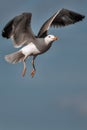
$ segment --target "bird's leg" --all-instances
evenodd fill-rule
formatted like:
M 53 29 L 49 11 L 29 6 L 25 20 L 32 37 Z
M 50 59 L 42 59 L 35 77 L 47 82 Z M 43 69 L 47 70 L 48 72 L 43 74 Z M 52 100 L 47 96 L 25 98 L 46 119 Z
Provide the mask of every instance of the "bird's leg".
M 24 67 L 22 73 L 23 78 L 24 77 L 26 72 L 26 63 L 24 59 L 23 63 Z
M 22 73 L 23 78 L 24 77 L 26 72 L 26 68 L 27 70 L 26 65 L 26 58 L 29 56 L 25 56 L 23 60 L 23 63 L 24 67 Z
M 34 77 L 36 70 L 35 66 L 34 61 L 36 57 L 37 56 L 33 56 L 32 65 L 33 68 L 31 72 L 31 76 Z

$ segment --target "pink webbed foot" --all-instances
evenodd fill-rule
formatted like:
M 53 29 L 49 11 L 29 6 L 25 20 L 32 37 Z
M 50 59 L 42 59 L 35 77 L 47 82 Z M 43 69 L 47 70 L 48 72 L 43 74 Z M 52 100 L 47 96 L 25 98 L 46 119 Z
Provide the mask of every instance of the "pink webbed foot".
M 31 77 L 33 78 L 35 74 L 36 71 L 33 69 L 31 73 Z

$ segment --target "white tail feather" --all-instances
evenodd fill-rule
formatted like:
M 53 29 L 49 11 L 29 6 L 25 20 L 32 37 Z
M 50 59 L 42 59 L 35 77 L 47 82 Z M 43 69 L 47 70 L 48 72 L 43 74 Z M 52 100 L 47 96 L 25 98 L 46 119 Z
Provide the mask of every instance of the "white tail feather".
M 15 64 L 15 63 L 23 61 L 23 60 L 25 56 L 21 51 L 16 51 L 18 52 L 15 52 L 11 54 L 6 55 L 5 58 L 5 59 L 7 62 Z

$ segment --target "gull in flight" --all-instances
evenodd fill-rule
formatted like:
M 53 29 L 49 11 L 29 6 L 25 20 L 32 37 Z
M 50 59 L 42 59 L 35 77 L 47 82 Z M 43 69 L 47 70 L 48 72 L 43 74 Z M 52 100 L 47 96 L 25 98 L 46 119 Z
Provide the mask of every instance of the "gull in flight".
M 68 25 L 73 24 L 82 20 L 85 16 L 73 11 L 66 9 L 62 8 L 64 9 L 59 10 L 46 21 L 45 22 L 40 29 L 37 35 L 34 34 L 31 28 L 31 21 L 32 13 L 29 13 L 25 12 L 15 17 L 9 21 L 3 29 L 2 32 L 2 36 L 5 38 L 11 38 L 13 42 L 14 47 L 18 48 L 21 47 L 21 49 L 20 50 L 15 52 L 11 54 L 9 54 L 5 56 L 5 60 L 10 63 L 14 63 L 13 64 L 20 62 L 23 62 L 23 67 L 22 76 L 24 76 L 26 72 L 26 59 L 31 56 L 33 56 L 32 62 L 32 66 L 33 68 L 31 72 L 31 76 L 33 77 L 34 76 L 36 71 L 35 64 L 34 62 L 36 57 L 41 54 L 47 51 L 51 46 L 54 41 L 58 40 L 58 37 L 57 37 L 53 35 L 49 35 L 48 32 L 49 28 L 53 26 L 54 27 L 63 27 Z

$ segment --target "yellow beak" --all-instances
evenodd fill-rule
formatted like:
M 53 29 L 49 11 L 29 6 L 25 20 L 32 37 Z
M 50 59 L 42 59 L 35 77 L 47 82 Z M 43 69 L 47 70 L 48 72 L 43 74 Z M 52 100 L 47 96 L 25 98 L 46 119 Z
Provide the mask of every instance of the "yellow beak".
M 59 38 L 55 36 L 53 39 L 55 41 L 59 39 Z

